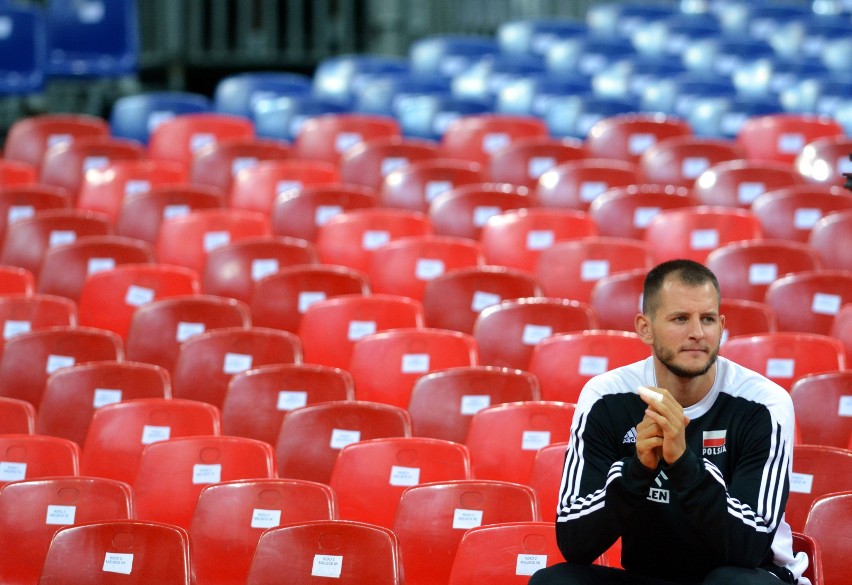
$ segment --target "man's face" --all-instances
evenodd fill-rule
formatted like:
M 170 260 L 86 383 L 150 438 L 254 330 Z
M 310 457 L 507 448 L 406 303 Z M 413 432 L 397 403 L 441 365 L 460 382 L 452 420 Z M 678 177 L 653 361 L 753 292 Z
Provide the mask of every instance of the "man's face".
M 656 310 L 648 322 L 654 353 L 660 362 L 678 377 L 693 378 L 707 373 L 717 359 L 724 321 L 717 311 L 719 301 L 715 288 L 711 283 L 695 286 L 686 285 L 675 279 L 670 278 L 665 281 L 660 293 Z

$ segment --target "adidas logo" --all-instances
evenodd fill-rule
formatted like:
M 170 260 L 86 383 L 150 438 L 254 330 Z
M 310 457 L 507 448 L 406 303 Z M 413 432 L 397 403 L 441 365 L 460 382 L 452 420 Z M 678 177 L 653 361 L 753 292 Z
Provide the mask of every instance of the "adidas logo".
M 623 440 L 623 444 L 636 444 L 636 431 L 634 426 L 625 434 Z

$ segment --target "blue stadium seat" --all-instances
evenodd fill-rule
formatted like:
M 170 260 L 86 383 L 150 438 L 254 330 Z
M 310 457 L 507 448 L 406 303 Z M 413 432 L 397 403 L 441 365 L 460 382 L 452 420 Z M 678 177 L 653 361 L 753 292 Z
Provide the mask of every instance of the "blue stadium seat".
M 459 98 L 494 103 L 496 96 L 502 87 L 514 81 L 531 75 L 542 74 L 547 72 L 543 58 L 530 55 L 487 56 L 472 65 L 467 69 L 452 78 L 452 94 Z
M 773 59 L 776 55 L 774 49 L 767 41 L 745 37 L 719 36 L 700 39 L 688 44 L 682 54 L 683 61 L 687 68 L 693 71 L 704 72 L 711 72 L 722 75 L 729 76 L 742 67 L 763 59 Z
M 0 95 L 25 95 L 39 92 L 43 89 L 45 81 L 46 35 L 44 15 L 41 8 L 34 6 L 22 6 L 7 4 L 0 4 Z
M 365 76 L 372 74 L 395 72 L 405 72 L 409 70 L 409 64 L 405 59 L 394 57 L 366 54 L 347 54 L 334 57 L 329 57 L 320 61 L 313 76 L 313 85 L 314 95 L 338 103 L 347 107 L 351 106 L 355 91 L 364 81 Z
M 252 117 L 253 109 L 259 101 L 273 98 L 283 95 L 302 95 L 312 93 L 312 81 L 308 76 L 296 73 L 289 73 L 269 71 L 262 72 L 249 72 L 230 75 L 220 80 L 216 85 L 213 100 L 213 108 L 216 112 Z
M 733 99 L 736 95 L 736 89 L 729 77 L 711 74 L 685 73 L 647 85 L 644 89 L 641 96 L 641 110 L 660 112 L 685 117 L 691 110 L 696 100 L 711 98 Z
M 604 97 L 628 99 L 639 99 L 646 88 L 665 80 L 673 78 L 686 72 L 686 69 L 679 60 L 666 55 L 641 55 L 634 58 L 613 63 L 594 74 L 591 80 L 592 89 L 595 94 Z
M 505 22 L 498 27 L 497 38 L 501 51 L 506 54 L 523 54 L 544 55 L 554 42 L 561 39 L 586 34 L 588 27 L 584 22 L 572 19 L 551 18 L 553 19 L 522 19 Z
M 409 72 L 388 72 L 375 74 L 364 74 L 362 83 L 354 91 L 353 111 L 362 113 L 394 115 L 397 100 L 407 95 L 428 95 L 445 94 L 450 92 L 451 86 L 450 80 L 444 77 L 436 75 L 416 75 Z
M 449 94 L 437 95 L 422 94 L 418 95 L 403 96 L 397 100 L 396 115 L 402 129 L 403 134 L 408 137 L 440 140 L 450 123 L 463 116 L 488 113 L 492 111 L 491 105 L 487 103 L 457 98 Z
M 614 34 L 626 38 L 630 36 L 636 31 L 650 23 L 662 20 L 676 13 L 678 9 L 676 4 L 655 2 L 649 3 L 640 3 L 624 0 L 608 2 L 596 3 L 591 5 L 586 15 L 586 21 L 589 27 L 594 33 L 608 35 Z
M 182 114 L 210 112 L 212 107 L 209 98 L 200 94 L 189 92 L 165 91 L 151 91 L 118 98 L 114 103 L 109 118 L 110 132 L 114 137 L 133 139 L 147 145 L 151 131 L 160 123 Z
M 552 45 L 546 55 L 546 62 L 548 70 L 555 73 L 572 72 L 577 72 L 587 75 L 592 75 L 603 68 L 618 62 L 636 57 L 638 53 L 630 40 L 623 37 L 588 35 L 560 40 Z
M 412 71 L 418 74 L 435 74 L 452 77 L 464 71 L 484 57 L 498 55 L 501 50 L 496 40 L 490 37 L 469 35 L 430 35 L 412 43 L 409 50 L 409 59 Z
M 667 17 L 662 20 L 653 21 L 638 29 L 631 35 L 631 39 L 639 52 L 646 55 L 679 55 L 690 42 L 697 39 L 719 36 L 722 32 L 721 24 L 715 15 L 708 13 L 689 14 L 678 13 Z
M 780 113 L 782 108 L 776 97 L 771 95 L 765 97 L 743 98 L 728 98 L 722 97 L 700 98 L 694 100 L 691 109 L 685 116 L 696 136 L 732 139 L 736 137 L 743 124 L 748 118 Z
M 601 120 L 612 116 L 638 111 L 638 104 L 634 101 L 596 96 L 589 94 L 558 97 L 552 99 L 545 113 L 544 118 L 551 136 L 562 138 L 569 137 L 584 139 L 591 127 Z
M 310 118 L 327 114 L 335 114 L 349 112 L 351 108 L 340 103 L 311 95 L 294 95 L 259 101 L 254 108 L 253 117 L 257 137 L 276 139 L 292 142 L 298 134 L 303 123 Z

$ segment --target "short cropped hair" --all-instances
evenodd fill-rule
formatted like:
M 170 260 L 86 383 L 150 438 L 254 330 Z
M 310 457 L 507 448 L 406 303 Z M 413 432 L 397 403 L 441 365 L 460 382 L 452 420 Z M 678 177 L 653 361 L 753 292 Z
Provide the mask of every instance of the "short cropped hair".
M 721 300 L 721 293 L 718 281 L 714 273 L 705 266 L 692 260 L 682 259 L 676 259 L 661 263 L 650 270 L 644 279 L 642 309 L 644 314 L 651 315 L 655 312 L 658 304 L 659 294 L 666 279 L 671 276 L 687 286 L 700 286 L 709 282 L 713 284 L 717 294 L 717 299 Z

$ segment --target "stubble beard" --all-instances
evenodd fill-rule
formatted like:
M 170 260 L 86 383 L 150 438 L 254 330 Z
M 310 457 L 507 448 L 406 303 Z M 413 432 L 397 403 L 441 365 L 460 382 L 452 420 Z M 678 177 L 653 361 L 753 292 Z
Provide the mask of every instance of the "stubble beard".
M 708 361 L 704 366 L 697 369 L 689 369 L 681 367 L 674 362 L 677 352 L 665 348 L 654 342 L 653 347 L 654 353 L 659 361 L 673 374 L 678 377 L 690 379 L 702 376 L 710 370 L 717 360 L 719 348 L 718 347 L 708 354 Z

